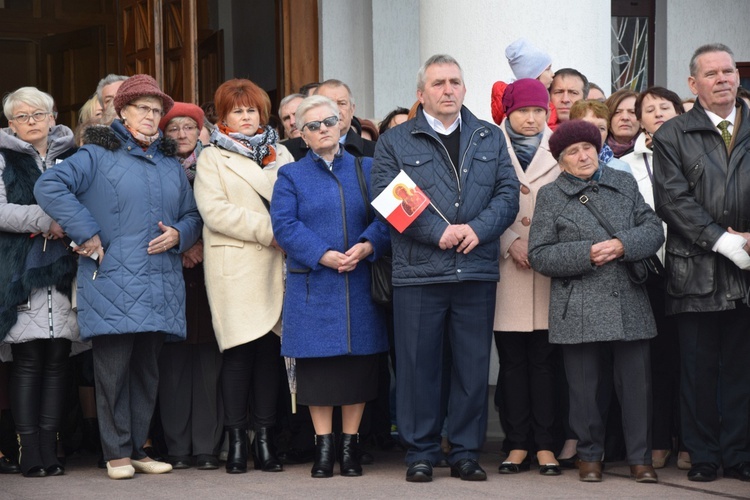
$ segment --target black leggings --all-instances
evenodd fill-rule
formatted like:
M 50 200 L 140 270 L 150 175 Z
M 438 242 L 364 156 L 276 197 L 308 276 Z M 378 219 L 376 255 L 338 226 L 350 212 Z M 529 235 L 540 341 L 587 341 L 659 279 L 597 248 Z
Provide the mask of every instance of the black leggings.
M 42 339 L 11 345 L 13 360 L 13 367 L 10 382 L 10 394 L 11 408 L 18 434 L 31 434 L 40 430 L 57 431 L 61 423 L 67 388 L 68 362 L 72 341 L 65 339 Z
M 223 356 L 221 379 L 222 393 L 225 410 L 225 428 L 248 428 L 247 410 L 251 406 L 254 429 L 273 427 L 276 422 L 276 410 L 280 379 L 278 365 L 280 353 L 280 341 L 278 336 L 272 332 L 256 340 L 225 350 Z

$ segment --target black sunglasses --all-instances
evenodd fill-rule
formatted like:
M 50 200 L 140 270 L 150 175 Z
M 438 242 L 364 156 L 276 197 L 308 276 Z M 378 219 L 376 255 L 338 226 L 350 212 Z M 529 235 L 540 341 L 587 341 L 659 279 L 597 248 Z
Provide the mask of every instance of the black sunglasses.
M 314 132 L 318 131 L 323 123 L 328 128 L 332 127 L 337 124 L 339 120 L 339 116 L 331 116 L 320 121 L 311 121 L 304 124 L 301 130 L 308 128 L 309 131 Z

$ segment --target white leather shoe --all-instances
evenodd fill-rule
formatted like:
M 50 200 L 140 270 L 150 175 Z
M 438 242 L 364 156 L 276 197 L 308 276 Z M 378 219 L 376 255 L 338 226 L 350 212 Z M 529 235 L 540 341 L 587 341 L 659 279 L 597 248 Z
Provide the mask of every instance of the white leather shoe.
M 117 480 L 122 479 L 129 479 L 134 477 L 135 471 L 134 467 L 131 465 L 126 465 L 114 467 L 108 462 L 106 463 L 109 478 Z
M 173 468 L 171 464 L 163 462 L 157 461 L 140 461 L 132 459 L 131 458 L 131 462 L 135 471 L 139 473 L 156 474 L 160 474 L 170 472 Z

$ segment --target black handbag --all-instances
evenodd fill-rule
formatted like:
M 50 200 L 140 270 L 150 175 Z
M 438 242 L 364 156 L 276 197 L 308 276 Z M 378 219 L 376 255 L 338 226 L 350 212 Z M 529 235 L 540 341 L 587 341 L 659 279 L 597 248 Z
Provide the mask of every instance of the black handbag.
M 371 274 L 371 295 L 374 302 L 383 305 L 390 305 L 392 302 L 393 287 L 392 282 L 392 256 L 389 254 L 382 256 L 370 264 Z M 370 224 L 374 217 L 374 213 L 371 215 L 370 203 L 365 179 L 361 163 L 361 158 L 357 157 L 355 160 L 356 171 L 365 207 L 367 224 Z
M 665 269 L 658 257 L 654 254 L 646 258 L 636 261 L 624 262 L 629 279 L 635 284 L 640 285 L 646 284 L 647 286 L 664 288 L 667 274 Z M 590 201 L 586 195 L 580 195 L 579 200 L 595 217 L 608 234 L 614 238 L 615 230 L 604 217 L 598 209 Z

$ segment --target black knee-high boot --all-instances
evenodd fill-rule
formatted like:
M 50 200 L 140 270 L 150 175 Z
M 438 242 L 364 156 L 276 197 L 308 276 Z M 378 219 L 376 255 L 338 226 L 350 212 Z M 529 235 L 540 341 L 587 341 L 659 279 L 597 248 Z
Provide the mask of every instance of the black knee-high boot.
M 65 471 L 57 456 L 57 432 L 41 429 L 39 435 L 41 456 L 45 471 L 47 476 L 54 476 L 63 475 Z
M 315 450 L 315 461 L 311 470 L 311 476 L 314 478 L 325 478 L 332 477 L 334 464 L 336 459 L 334 433 L 315 436 L 316 449 Z
M 25 477 L 44 477 L 46 473 L 41 456 L 40 445 L 40 439 L 39 432 L 35 432 L 30 434 L 18 434 L 17 436 L 19 447 L 19 464 L 22 472 Z

